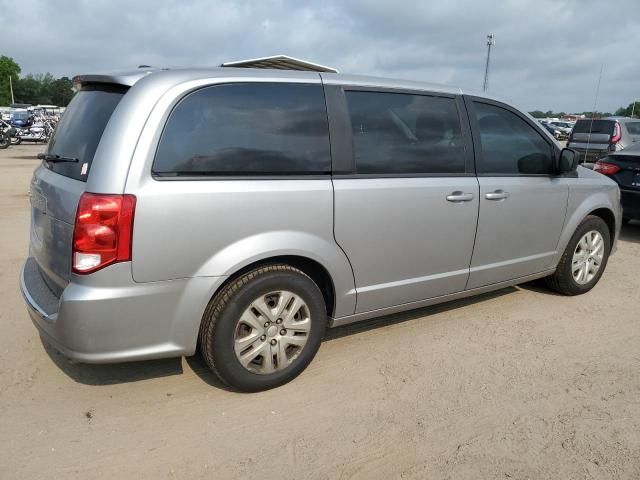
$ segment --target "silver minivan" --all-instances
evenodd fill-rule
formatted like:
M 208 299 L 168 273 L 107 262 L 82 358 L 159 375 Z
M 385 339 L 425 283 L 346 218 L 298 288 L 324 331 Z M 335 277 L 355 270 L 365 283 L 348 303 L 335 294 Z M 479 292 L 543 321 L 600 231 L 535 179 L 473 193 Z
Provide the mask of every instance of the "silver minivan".
M 502 102 L 450 88 L 415 82 L 302 71 L 217 68 L 213 69 L 153 70 L 111 75 L 81 75 L 74 79 L 79 89 L 60 122 L 30 185 L 31 231 L 29 255 L 19 281 L 31 316 L 43 339 L 75 362 L 102 363 L 192 355 L 199 349 L 207 364 L 224 383 L 239 391 L 258 391 L 278 386 L 298 376 L 316 354 L 326 328 L 465 297 L 544 277 L 551 288 L 569 296 L 588 292 L 599 280 L 614 249 L 622 219 L 617 184 L 601 174 L 577 166 L 577 154 L 561 147 L 531 117 Z

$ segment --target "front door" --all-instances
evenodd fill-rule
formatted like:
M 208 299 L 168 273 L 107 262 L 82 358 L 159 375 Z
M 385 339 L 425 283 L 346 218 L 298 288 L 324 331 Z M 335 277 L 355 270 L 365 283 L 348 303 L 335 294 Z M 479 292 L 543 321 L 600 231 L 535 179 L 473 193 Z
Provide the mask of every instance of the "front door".
M 473 128 L 480 196 L 478 227 L 467 289 L 475 288 L 538 273 L 552 268 L 565 218 L 568 198 L 568 186 L 564 178 L 554 175 L 553 157 L 558 153 L 551 140 L 545 137 L 534 123 L 518 112 L 504 105 L 486 100 L 466 98 Z

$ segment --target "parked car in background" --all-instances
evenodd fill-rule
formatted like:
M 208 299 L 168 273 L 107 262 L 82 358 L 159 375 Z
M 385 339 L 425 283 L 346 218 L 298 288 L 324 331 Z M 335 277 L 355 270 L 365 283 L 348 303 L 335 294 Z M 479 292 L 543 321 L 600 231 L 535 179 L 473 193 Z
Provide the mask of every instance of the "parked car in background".
M 621 202 L 623 210 L 623 222 L 625 223 L 633 219 L 640 220 L 640 143 L 637 143 L 620 151 L 610 154 L 596 162 L 594 170 L 608 176 L 618 183 L 621 193 Z
M 580 162 L 588 164 L 592 167 L 597 160 L 611 153 L 620 151 L 636 142 L 640 141 L 640 119 L 621 117 L 609 117 L 600 119 L 586 119 L 577 121 L 568 140 L 567 146 L 580 154 Z
M 563 149 L 532 118 L 502 101 L 425 83 L 304 71 L 218 68 L 144 71 L 109 75 L 82 75 L 73 80 L 80 88 L 62 118 L 31 181 L 31 242 L 19 282 L 31 316 L 46 342 L 77 362 L 102 363 L 191 355 L 198 349 L 213 372 L 226 384 L 244 392 L 279 387 L 301 373 L 315 356 L 327 328 L 474 295 L 545 277 L 550 288 L 567 295 L 585 294 L 599 282 L 616 243 L 622 218 L 616 182 L 578 166 L 575 151 Z
M 546 121 L 540 121 L 540 124 L 552 135 L 558 140 L 562 140 L 567 138 L 568 134 L 562 129 L 554 125 L 550 122 Z
M 558 129 L 561 133 L 564 139 L 568 138 L 573 128 L 574 124 L 569 122 L 563 121 L 550 121 L 549 124 Z

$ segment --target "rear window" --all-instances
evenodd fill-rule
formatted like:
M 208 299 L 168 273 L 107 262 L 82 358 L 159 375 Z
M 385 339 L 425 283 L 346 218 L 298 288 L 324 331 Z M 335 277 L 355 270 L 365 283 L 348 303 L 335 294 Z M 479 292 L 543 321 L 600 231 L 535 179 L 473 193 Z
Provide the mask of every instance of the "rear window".
M 152 171 L 159 175 L 230 175 L 266 175 L 323 174 L 331 172 L 331 161 L 327 114 L 322 86 L 315 84 L 286 84 L 257 83 L 253 84 L 231 84 L 205 87 L 186 96 L 172 111 L 160 139 Z
M 79 180 L 86 181 L 93 159 L 96 150 L 106 126 L 114 110 L 128 89 L 127 87 L 112 85 L 96 85 L 84 87 L 75 95 L 65 111 L 49 143 L 47 154 L 79 159 L 78 163 L 58 162 L 44 162 L 47 167 L 59 174 Z
M 573 129 L 573 133 L 583 133 L 602 134 L 606 134 L 610 135 L 613 133 L 614 121 L 610 120 L 578 120 Z
M 631 122 L 625 124 L 628 132 L 632 135 L 640 135 L 640 122 Z

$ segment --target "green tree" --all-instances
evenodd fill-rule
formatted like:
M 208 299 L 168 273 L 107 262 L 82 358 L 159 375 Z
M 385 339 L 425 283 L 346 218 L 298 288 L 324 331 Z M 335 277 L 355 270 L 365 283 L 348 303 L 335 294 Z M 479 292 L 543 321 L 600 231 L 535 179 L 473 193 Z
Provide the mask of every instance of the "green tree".
M 17 80 L 14 86 L 14 92 L 16 103 L 24 103 L 34 105 L 42 104 L 62 106 L 67 106 L 73 95 L 72 86 L 72 82 L 68 77 L 64 77 L 57 79 L 49 73 L 44 74 L 29 74 L 24 77 Z
M 631 117 L 632 115 L 637 118 L 640 117 L 640 100 L 631 103 L 626 107 L 621 107 L 615 111 L 615 115 L 620 116 L 624 116 Z
M 73 84 L 71 79 L 67 77 L 63 77 L 53 81 L 49 87 L 50 91 L 51 100 L 51 104 L 59 106 L 67 106 L 74 94 L 73 89 L 72 91 Z
M 38 79 L 33 74 L 29 74 L 18 80 L 14 85 L 14 95 L 16 103 L 22 103 L 35 105 L 40 103 L 41 91 L 41 85 Z
M 5 56 L 0 56 L 0 106 L 6 106 L 11 103 L 10 86 L 9 76 L 14 84 L 18 81 L 21 70 L 20 66 L 12 58 Z

